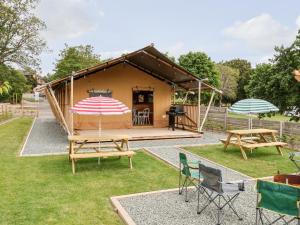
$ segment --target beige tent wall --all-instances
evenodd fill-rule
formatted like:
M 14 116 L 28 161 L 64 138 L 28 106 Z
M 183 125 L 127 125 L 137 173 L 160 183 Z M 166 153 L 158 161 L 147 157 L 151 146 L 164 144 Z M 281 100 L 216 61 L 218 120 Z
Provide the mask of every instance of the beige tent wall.
M 102 89 L 110 89 L 112 92 L 112 97 L 121 101 L 131 109 L 132 109 L 132 92 L 133 88 L 137 87 L 142 89 L 146 89 L 150 87 L 154 89 L 154 96 L 153 100 L 154 110 L 154 127 L 167 127 L 167 122 L 166 111 L 168 110 L 171 104 L 171 99 L 172 89 L 170 85 L 153 77 L 146 73 L 127 64 L 121 64 L 102 71 L 96 72 L 96 73 L 74 81 L 74 103 L 75 103 L 85 98 L 89 97 L 88 90 L 93 89 L 97 90 Z M 132 114 L 129 113 L 124 115 L 108 116 L 102 116 L 101 119 L 102 129 L 128 128 L 132 128 Z M 74 115 L 74 129 L 98 129 L 98 116 Z M 70 124 L 69 109 L 70 102 L 69 101 L 69 97 L 67 97 L 67 103 L 63 110 L 67 123 Z M 69 86 L 66 93 L 70 94 Z M 66 99 L 62 98 L 65 102 Z

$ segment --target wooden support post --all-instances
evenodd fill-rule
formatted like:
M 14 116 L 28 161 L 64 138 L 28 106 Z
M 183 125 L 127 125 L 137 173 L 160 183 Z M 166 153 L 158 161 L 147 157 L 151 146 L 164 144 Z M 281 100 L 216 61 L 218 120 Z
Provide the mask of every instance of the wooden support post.
M 201 125 L 200 127 L 201 121 L 201 83 L 202 85 L 201 81 L 198 81 L 198 115 L 197 124 L 198 132 L 201 132 Z
M 73 70 L 71 77 L 71 85 L 70 89 L 71 87 L 70 94 L 70 108 L 72 108 L 74 103 L 73 101 L 74 89 L 74 76 L 75 72 Z M 74 122 L 73 113 L 71 113 L 70 115 L 71 119 L 70 117 L 71 121 L 71 128 L 70 130 L 72 136 L 74 133 Z
M 57 112 L 57 116 L 60 118 L 57 118 L 61 121 L 62 125 L 68 134 L 70 135 L 70 131 L 69 130 L 63 114 L 59 105 L 56 98 L 54 93 L 52 89 L 51 88 L 51 87 L 48 88 L 49 92 L 49 93 L 52 98 L 54 102 L 53 101 L 54 105 L 54 109 L 55 108 Z
M 213 91 L 208 105 L 203 119 L 202 122 L 201 126 L 200 127 L 200 133 L 202 131 L 204 124 L 207 118 L 207 116 L 211 106 L 215 93 L 215 91 Z

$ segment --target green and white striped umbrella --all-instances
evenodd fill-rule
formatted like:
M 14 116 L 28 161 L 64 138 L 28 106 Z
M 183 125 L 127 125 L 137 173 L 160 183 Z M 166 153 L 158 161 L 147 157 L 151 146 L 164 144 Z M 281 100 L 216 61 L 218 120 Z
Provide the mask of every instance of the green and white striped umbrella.
M 278 108 L 271 103 L 267 101 L 259 99 L 254 99 L 250 98 L 252 99 L 247 99 L 241 100 L 233 104 L 229 109 L 230 113 L 231 112 L 242 114 L 257 114 L 261 113 L 278 112 L 279 110 Z

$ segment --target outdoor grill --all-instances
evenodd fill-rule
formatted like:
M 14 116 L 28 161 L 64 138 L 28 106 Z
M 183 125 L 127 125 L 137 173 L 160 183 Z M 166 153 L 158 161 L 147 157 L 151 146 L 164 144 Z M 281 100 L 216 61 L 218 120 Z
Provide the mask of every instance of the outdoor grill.
M 181 116 L 185 115 L 184 108 L 183 110 L 183 105 L 174 105 L 176 106 L 171 106 L 167 112 L 166 113 L 169 117 L 169 119 L 168 128 L 172 128 L 173 132 L 175 129 L 176 120 L 178 125 L 178 117 Z

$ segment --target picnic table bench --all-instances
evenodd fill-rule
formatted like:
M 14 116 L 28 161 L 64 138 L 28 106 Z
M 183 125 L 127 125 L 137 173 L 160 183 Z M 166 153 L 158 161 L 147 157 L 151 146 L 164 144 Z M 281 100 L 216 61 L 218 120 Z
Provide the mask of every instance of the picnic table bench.
M 136 153 L 129 150 L 129 143 L 128 145 L 129 136 L 125 135 L 107 136 L 100 136 L 78 135 L 72 135 L 68 136 L 69 144 L 69 159 L 72 163 L 72 171 L 75 175 L 75 164 L 76 160 L 80 159 L 89 158 L 99 158 L 116 157 L 127 156 L 129 160 L 129 166 L 132 170 L 132 156 Z M 111 145 L 102 145 L 103 142 L 109 142 L 114 143 Z M 109 150 L 102 151 L 105 148 L 109 148 Z M 87 151 L 85 150 L 93 150 L 93 152 Z
M 280 148 L 288 144 L 287 143 L 278 141 L 277 140 L 275 135 L 277 132 L 276 130 L 264 129 L 250 129 L 248 130 L 228 130 L 228 135 L 227 139 L 220 139 L 220 141 L 224 144 L 224 148 L 225 152 L 227 150 L 227 146 L 230 145 L 238 146 L 244 159 L 247 160 L 247 156 L 245 152 L 245 150 L 251 150 L 261 147 L 269 147 L 274 146 L 277 150 L 280 155 L 283 155 L 281 150 Z M 271 137 L 272 142 L 267 140 L 267 136 Z

